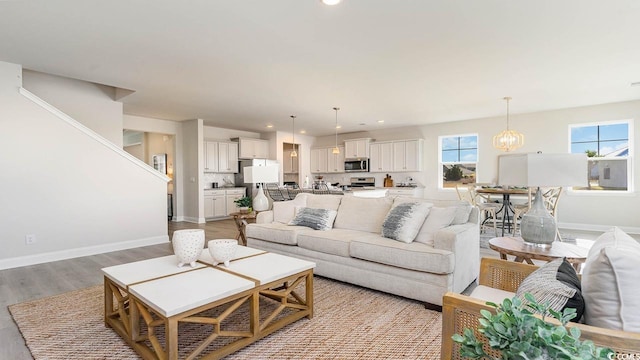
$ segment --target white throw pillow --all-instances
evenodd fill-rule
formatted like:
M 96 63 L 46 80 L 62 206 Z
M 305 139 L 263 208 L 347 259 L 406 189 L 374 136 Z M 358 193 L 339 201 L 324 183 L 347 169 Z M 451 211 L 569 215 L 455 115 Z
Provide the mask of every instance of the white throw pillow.
M 451 225 L 455 225 L 464 224 L 468 222 L 470 213 L 472 209 L 472 205 L 466 201 L 461 201 L 455 205 L 456 211 L 454 218 L 451 223 Z
M 432 246 L 433 246 L 436 232 L 441 229 L 450 225 L 454 218 L 456 213 L 456 206 L 442 208 L 440 207 L 432 207 L 426 219 L 414 241 Z
M 393 199 L 388 197 L 382 198 L 360 198 L 348 195 L 344 195 L 340 204 L 337 217 L 335 221 L 334 228 L 341 229 L 357 230 L 379 234 L 381 231 L 382 224 L 392 205 Z
M 640 243 L 616 227 L 601 235 L 595 242 L 589 252 L 584 268 L 582 278 L 582 290 L 585 303 L 585 320 L 587 324 L 604 328 L 636 332 L 640 332 L 640 283 L 637 279 L 638 275 L 638 264 L 640 260 Z
M 423 203 L 416 202 L 414 203 L 405 203 L 396 205 L 390 210 L 385 219 L 382 226 L 382 236 L 388 238 L 408 243 L 410 243 L 414 240 L 426 218 L 431 207 L 429 203 L 421 202 Z

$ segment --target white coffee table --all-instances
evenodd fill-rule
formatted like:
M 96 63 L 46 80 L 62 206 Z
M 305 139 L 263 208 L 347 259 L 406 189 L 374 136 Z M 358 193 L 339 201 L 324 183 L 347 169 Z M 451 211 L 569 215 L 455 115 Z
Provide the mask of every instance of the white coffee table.
M 213 325 L 207 328 L 211 331 L 202 343 L 189 353 L 189 357 L 219 358 L 236 351 L 283 327 L 304 317 L 313 318 L 313 269 L 316 263 L 245 247 L 239 246 L 235 257 L 228 268 L 221 264 L 214 267 L 207 249 L 204 250 L 195 268 L 187 267 L 177 268 L 178 259 L 173 255 L 104 268 L 105 304 L 105 324 L 113 328 L 144 359 L 178 359 L 179 323 L 196 323 Z M 233 314 L 245 303 L 250 307 L 246 317 L 247 330 L 225 330 L 223 320 Z M 279 305 L 266 316 L 261 316 L 260 297 L 276 300 Z M 227 336 L 230 340 L 221 347 L 206 353 L 208 344 L 214 339 Z M 226 310 L 215 317 L 205 312 L 219 306 L 227 306 Z M 303 283 L 305 297 L 300 296 L 295 290 L 301 291 Z M 163 327 L 165 336 L 157 336 Z M 286 308 L 289 313 L 281 315 Z

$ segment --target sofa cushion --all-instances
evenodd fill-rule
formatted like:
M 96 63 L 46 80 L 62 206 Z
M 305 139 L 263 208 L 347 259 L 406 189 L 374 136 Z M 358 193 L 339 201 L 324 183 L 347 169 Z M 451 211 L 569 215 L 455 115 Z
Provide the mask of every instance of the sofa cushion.
M 338 211 L 327 209 L 299 207 L 294 218 L 290 221 L 289 225 L 305 226 L 317 230 L 329 230 L 333 227 L 333 223 Z
M 409 244 L 385 238 L 380 236 L 370 237 L 353 239 L 350 244 L 349 251 L 352 257 L 407 269 L 434 273 L 439 274 L 448 274 L 453 272 L 455 263 L 455 257 L 453 253 L 445 250 L 435 249 L 429 245 L 413 242 Z
M 466 201 L 461 201 L 454 205 L 453 205 L 456 209 L 454 217 L 450 225 L 458 225 L 463 224 L 468 222 L 470 213 L 472 209 L 472 205 Z
M 339 207 L 344 196 L 342 195 L 335 195 L 329 194 L 325 195 L 309 194 L 306 203 L 306 207 L 323 209 L 338 210 Z
M 388 197 L 382 198 L 362 198 L 347 195 L 343 197 L 339 207 L 337 216 L 334 224 L 334 228 L 356 230 L 379 234 L 381 232 L 382 224 L 391 207 L 393 199 Z
M 502 304 L 504 299 L 512 299 L 515 295 L 515 293 L 482 285 L 478 285 L 473 290 L 469 296 L 478 299 L 482 300 L 486 302 L 492 302 L 496 304 Z
M 260 224 L 248 224 L 246 227 L 246 236 L 249 237 L 273 242 L 288 245 L 297 245 L 297 235 L 299 231 L 309 229 L 308 227 L 298 226 L 293 226 L 281 223 L 273 222 L 274 223 Z
M 379 235 L 354 230 L 342 229 L 332 229 L 328 231 L 316 231 L 307 229 L 298 233 L 297 241 L 299 247 L 311 250 L 345 257 L 349 257 L 349 243 L 354 239 L 366 237 L 375 237 Z
M 278 222 L 284 224 L 288 224 L 295 216 L 295 211 L 296 207 L 302 207 L 306 206 L 308 194 L 304 193 L 300 193 L 291 201 L 279 201 L 273 202 L 273 221 Z
M 407 202 L 393 206 L 387 215 L 382 226 L 382 236 L 388 238 L 408 243 L 412 242 L 415 238 L 429 212 L 430 204 L 423 202 Z
M 457 210 L 455 206 L 449 207 L 432 207 L 425 221 L 417 235 L 414 242 L 422 243 L 428 245 L 433 246 L 436 232 L 441 229 L 450 225 L 454 218 Z
M 578 322 L 581 318 L 583 314 L 585 306 L 580 286 L 580 281 L 573 267 L 563 258 L 559 258 L 545 264 L 525 278 L 517 289 L 516 294 L 524 303 L 528 302 L 524 297 L 524 293 L 530 293 L 536 300 L 540 304 L 548 303 L 551 309 L 559 312 L 566 308 L 572 308 L 576 309 L 576 317 L 570 321 Z
M 638 264 L 640 257 L 640 244 L 634 239 L 616 227 L 602 234 L 595 242 L 589 251 L 582 275 L 582 289 L 586 304 L 585 317 L 585 322 L 590 325 L 611 329 L 635 332 L 640 332 L 640 284 L 637 280 Z

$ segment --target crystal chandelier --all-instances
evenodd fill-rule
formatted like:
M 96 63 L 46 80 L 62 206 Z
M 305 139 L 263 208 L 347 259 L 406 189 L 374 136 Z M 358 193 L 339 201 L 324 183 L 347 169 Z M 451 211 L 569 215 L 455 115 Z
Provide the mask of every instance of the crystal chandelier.
M 340 151 L 337 145 L 337 141 L 338 123 L 338 111 L 341 108 L 337 107 L 332 108 L 334 109 L 336 113 L 335 124 L 335 146 L 332 150 L 332 154 L 339 154 L 340 152 Z
M 294 115 L 289 116 L 292 118 L 292 141 L 293 149 L 291 153 L 290 154 L 291 157 L 297 157 L 298 155 L 296 150 L 295 137 L 295 120 L 296 116 Z
M 524 135 L 516 130 L 510 130 L 509 125 L 509 102 L 511 99 L 511 97 L 504 97 L 507 103 L 507 128 L 493 137 L 493 146 L 498 149 L 507 152 L 522 147 L 524 143 Z

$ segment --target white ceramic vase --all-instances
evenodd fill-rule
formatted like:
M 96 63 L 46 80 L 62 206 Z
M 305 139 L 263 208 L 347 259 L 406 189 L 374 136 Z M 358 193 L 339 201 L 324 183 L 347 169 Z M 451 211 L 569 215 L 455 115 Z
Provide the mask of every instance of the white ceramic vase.
M 205 237 L 205 233 L 203 229 L 187 229 L 183 230 L 176 230 L 173 234 L 172 242 L 174 251 L 174 253 L 178 259 L 178 268 L 186 264 L 190 264 L 191 267 L 195 267 L 196 261 L 204 249 Z
M 215 240 L 210 240 L 208 243 L 208 248 L 211 255 L 213 259 L 213 264 L 214 266 L 220 263 L 224 263 L 225 266 L 228 267 L 230 261 L 235 255 L 237 247 L 237 240 L 231 239 L 217 239 Z

